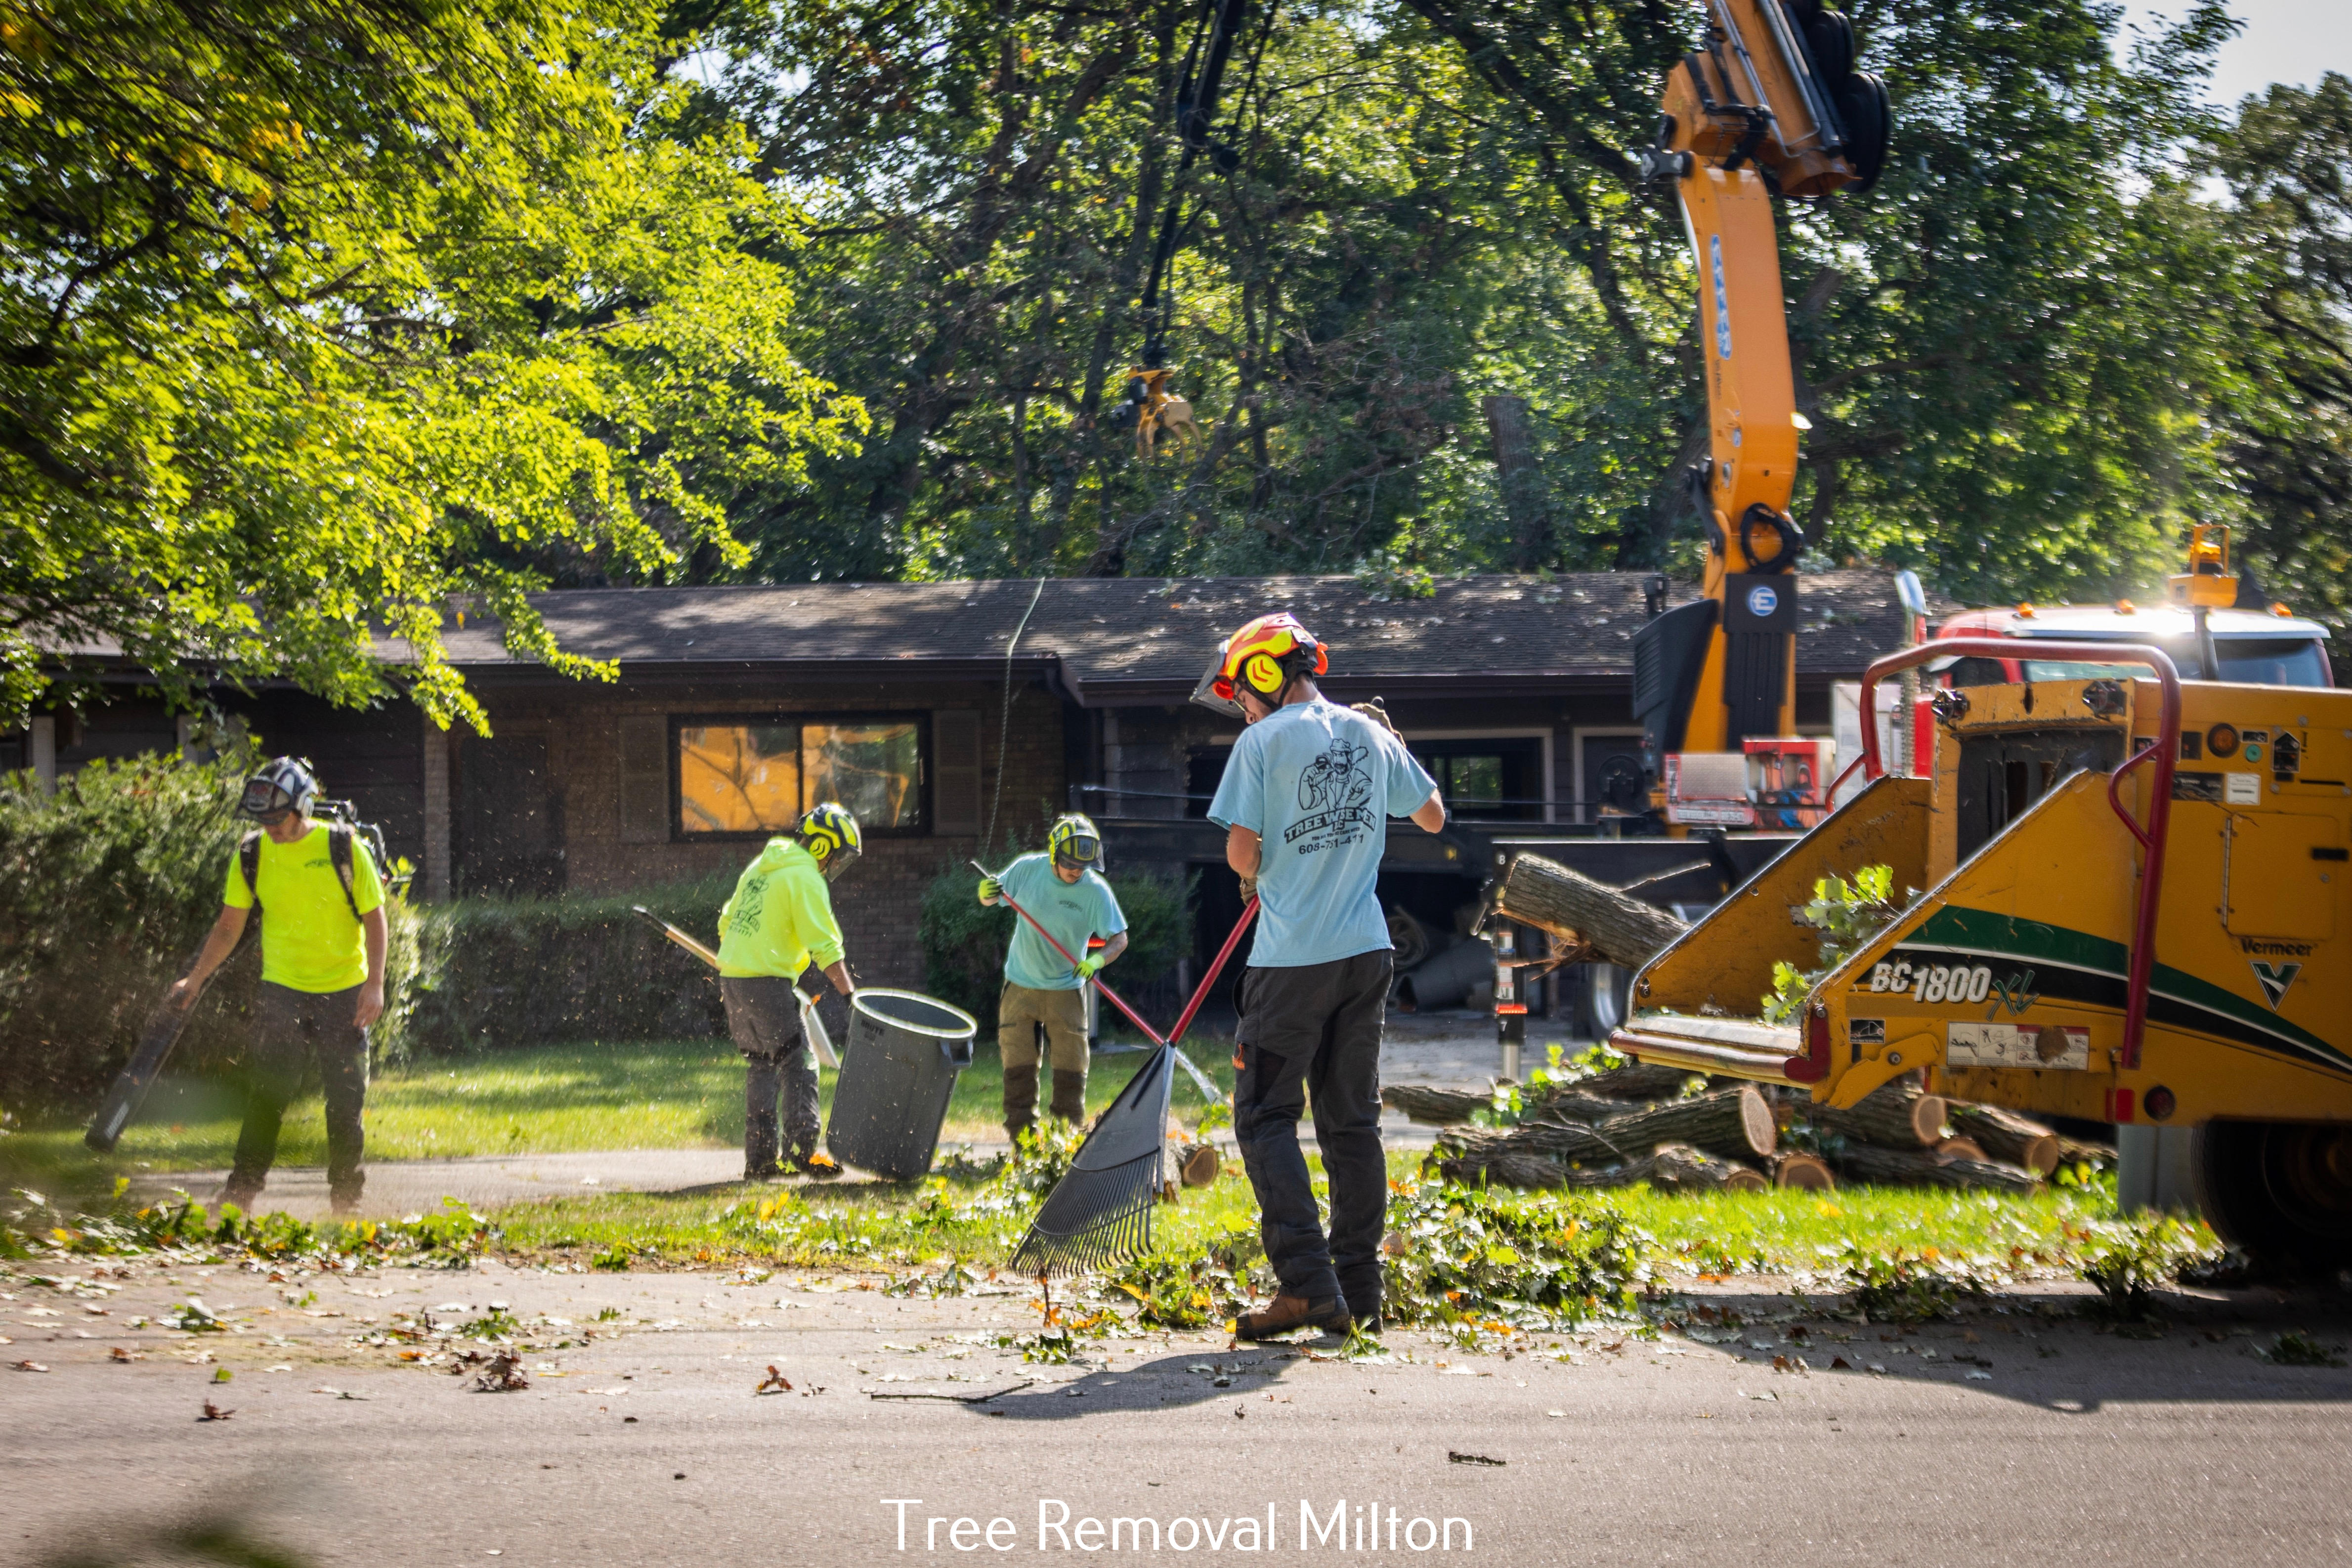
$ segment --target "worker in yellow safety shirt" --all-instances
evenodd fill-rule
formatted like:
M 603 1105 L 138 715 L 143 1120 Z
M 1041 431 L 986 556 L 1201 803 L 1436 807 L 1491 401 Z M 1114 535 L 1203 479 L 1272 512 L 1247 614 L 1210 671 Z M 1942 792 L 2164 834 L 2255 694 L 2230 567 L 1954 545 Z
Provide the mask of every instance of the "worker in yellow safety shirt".
M 1079 959 L 1075 967 L 1024 922 L 1016 922 L 1008 949 L 998 1012 L 1004 1126 L 1014 1136 L 1034 1123 L 1040 1082 L 1037 1034 L 1045 1033 L 1053 1070 L 1052 1116 L 1073 1124 L 1085 1120 L 1088 1052 L 1083 987 L 1102 968 L 1128 947 L 1127 924 L 1116 895 L 1099 872 L 1102 841 L 1095 823 L 1080 813 L 1060 817 L 1049 830 L 1047 852 L 1018 857 L 997 877 L 983 877 L 977 891 L 982 904 L 992 906 L 1008 895 Z M 1107 942 L 1099 956 L 1087 956 L 1088 940 L 1100 935 Z
M 824 802 L 804 811 L 791 834 L 773 837 L 743 873 L 719 916 L 719 971 L 730 1036 L 747 1062 L 745 1179 L 769 1179 L 786 1167 L 811 1176 L 836 1176 L 839 1166 L 819 1151 L 818 1084 L 815 1064 L 804 1038 L 795 981 L 813 960 L 845 998 L 855 991 L 828 887 L 861 853 L 861 834 L 855 816 L 839 803 Z M 782 1102 L 780 1164 L 779 1096 Z
M 363 1112 L 369 1065 L 369 1029 L 383 1012 L 387 927 L 383 881 L 367 843 L 344 824 L 317 822 L 310 814 L 320 788 L 303 761 L 281 756 L 247 780 L 238 809 L 260 829 L 246 837 L 226 873 L 222 908 L 190 973 L 173 986 L 170 1002 L 181 1006 L 235 950 L 253 911 L 264 910 L 261 980 L 254 1006 L 247 1113 L 221 1201 L 251 1210 L 275 1158 L 284 1112 L 302 1082 L 306 1053 L 315 1053 L 324 1091 L 331 1203 L 338 1215 L 354 1211 L 365 1185 Z

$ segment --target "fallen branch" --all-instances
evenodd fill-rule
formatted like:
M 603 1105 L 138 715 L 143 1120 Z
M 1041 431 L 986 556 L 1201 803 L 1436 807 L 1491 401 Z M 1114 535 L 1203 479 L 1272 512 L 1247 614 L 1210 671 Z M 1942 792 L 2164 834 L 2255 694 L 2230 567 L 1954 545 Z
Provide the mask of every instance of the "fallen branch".
M 986 1393 L 969 1395 L 910 1391 L 867 1391 L 868 1398 L 881 1400 L 936 1400 L 969 1404 L 982 1404 L 1035 1385 L 1036 1379 L 1027 1379 L 1013 1385 Z

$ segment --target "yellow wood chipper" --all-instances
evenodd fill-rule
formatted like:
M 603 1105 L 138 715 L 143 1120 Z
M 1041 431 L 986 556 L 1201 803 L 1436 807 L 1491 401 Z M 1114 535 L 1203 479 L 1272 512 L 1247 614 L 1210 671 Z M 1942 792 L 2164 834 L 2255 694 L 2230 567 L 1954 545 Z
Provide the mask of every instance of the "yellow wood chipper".
M 1639 1060 L 1804 1087 L 1825 1104 L 1847 1108 L 1899 1075 L 1924 1071 L 1934 1092 L 2034 1112 L 2136 1126 L 2188 1127 L 2198 1201 L 2217 1230 L 2261 1259 L 2318 1270 L 2352 1266 L 2352 972 L 2342 957 L 2352 931 L 2352 691 L 2180 680 L 2168 654 L 2150 645 L 2036 643 L 2049 659 L 2134 668 L 2129 675 L 1950 688 L 1935 693 L 1932 763 L 1924 778 L 1881 776 L 1875 734 L 1864 728 L 1866 787 L 1656 956 L 1634 980 L 1632 1014 L 1612 1042 Z M 1820 878 L 1890 866 L 1900 915 L 1813 981 L 1791 1023 L 1763 1021 L 1776 959 L 1816 969 L 1823 934 L 1799 917 Z M 1878 681 L 1928 660 L 2013 654 L 2002 639 L 1948 639 L 1880 658 L 1864 678 L 1864 713 Z

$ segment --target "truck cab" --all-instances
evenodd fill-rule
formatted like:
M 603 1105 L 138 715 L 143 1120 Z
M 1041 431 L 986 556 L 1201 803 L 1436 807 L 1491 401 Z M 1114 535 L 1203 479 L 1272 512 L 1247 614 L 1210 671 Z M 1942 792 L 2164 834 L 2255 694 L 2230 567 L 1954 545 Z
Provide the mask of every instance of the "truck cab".
M 2191 610 L 2168 603 L 2142 608 L 2125 602 L 2113 606 L 2018 606 L 2013 609 L 1969 611 L 1947 619 L 1934 632 L 1934 640 L 2004 637 L 2024 643 L 2015 658 L 1959 657 L 1941 669 L 1942 685 L 1958 687 L 2106 678 L 2129 679 L 2140 674 L 2139 667 L 2034 658 L 2030 644 L 2033 640 L 2124 643 L 2161 647 L 2186 679 L 2216 680 L 2234 685 L 2325 687 L 2335 685 L 2324 625 L 2289 613 L 2285 608 L 2214 608 L 2206 614 L 2220 669 L 2205 670 Z

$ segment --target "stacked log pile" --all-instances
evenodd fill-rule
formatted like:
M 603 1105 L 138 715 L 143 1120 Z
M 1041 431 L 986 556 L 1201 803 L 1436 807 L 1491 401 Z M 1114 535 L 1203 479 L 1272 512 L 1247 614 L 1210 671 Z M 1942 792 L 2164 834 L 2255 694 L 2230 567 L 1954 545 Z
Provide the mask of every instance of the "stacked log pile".
M 2099 1152 L 2094 1145 L 2073 1145 L 2033 1120 L 1997 1107 L 1946 1101 L 1907 1078 L 1887 1085 L 1847 1111 L 1830 1110 L 1805 1096 L 1727 1080 L 1707 1087 L 1677 1070 L 1633 1065 L 1570 1084 L 1538 1084 L 1521 1091 L 1521 1117 L 1515 1125 L 1487 1129 L 1462 1125 L 1493 1104 L 1492 1095 L 1406 1085 L 1384 1091 L 1389 1103 L 1420 1121 L 1444 1125 L 1435 1159 L 1448 1177 L 1526 1187 L 1652 1185 L 1680 1190 L 1791 1188 L 1832 1191 L 1840 1179 L 1874 1184 L 2032 1192 L 2064 1160 Z M 1784 1133 L 1801 1146 L 1781 1148 Z

